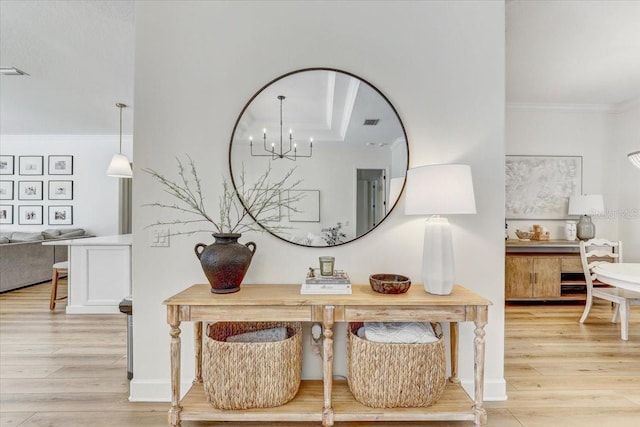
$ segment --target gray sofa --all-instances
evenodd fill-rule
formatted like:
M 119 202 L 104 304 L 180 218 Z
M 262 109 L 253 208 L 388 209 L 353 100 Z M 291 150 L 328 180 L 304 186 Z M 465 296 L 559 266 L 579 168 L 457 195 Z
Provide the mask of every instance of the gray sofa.
M 67 246 L 55 245 L 42 245 L 43 241 L 72 239 L 77 238 L 90 237 L 84 229 L 51 229 L 33 233 L 5 231 L 0 232 L 0 293 L 51 280 L 52 276 L 52 267 L 54 263 L 67 260 Z

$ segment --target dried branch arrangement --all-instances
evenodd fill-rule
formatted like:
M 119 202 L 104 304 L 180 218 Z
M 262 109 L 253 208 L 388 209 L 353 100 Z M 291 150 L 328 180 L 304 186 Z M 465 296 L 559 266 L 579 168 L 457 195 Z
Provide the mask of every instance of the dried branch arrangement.
M 232 233 L 241 233 L 249 231 L 264 231 L 260 224 L 268 224 L 271 231 L 286 229 L 290 227 L 274 225 L 273 221 L 279 221 L 282 209 L 296 211 L 294 206 L 301 196 L 291 196 L 290 190 L 298 186 L 301 181 L 289 183 L 296 168 L 291 169 L 280 179 L 275 182 L 270 181 L 271 170 L 270 166 L 257 180 L 254 184 L 247 184 L 244 169 L 243 169 L 236 191 L 223 176 L 223 192 L 219 199 L 219 209 L 217 218 L 212 217 L 207 210 L 201 182 L 193 159 L 187 155 L 188 163 L 186 167 L 178 157 L 178 179 L 174 181 L 152 169 L 143 169 L 164 187 L 164 191 L 178 201 L 173 204 L 155 202 L 144 206 L 170 209 L 179 213 L 181 217 L 167 221 L 157 221 L 147 227 L 172 226 L 171 235 L 191 234 L 199 232 Z M 198 229 L 188 230 L 173 230 L 175 226 L 180 227 L 198 225 Z

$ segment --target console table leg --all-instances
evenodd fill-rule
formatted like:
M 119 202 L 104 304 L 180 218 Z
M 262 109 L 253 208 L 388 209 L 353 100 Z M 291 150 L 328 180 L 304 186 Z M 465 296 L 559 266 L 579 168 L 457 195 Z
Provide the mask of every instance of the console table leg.
M 324 307 L 323 314 L 323 333 L 324 337 L 323 342 L 323 385 L 324 397 L 322 419 L 322 425 L 326 427 L 333 426 L 334 422 L 334 413 L 332 407 L 331 397 L 332 393 L 333 371 L 333 338 L 334 312 L 334 306 L 329 305 Z
M 181 348 L 179 310 L 179 306 L 168 306 L 168 311 L 167 316 L 170 327 L 170 337 L 171 335 L 170 347 L 171 381 L 172 405 L 168 414 L 169 422 L 172 427 L 181 427 L 180 414 L 181 410 L 180 401 L 180 366 Z
M 483 406 L 484 375 L 485 357 L 485 332 L 484 327 L 486 326 L 488 318 L 488 310 L 487 306 L 476 306 L 475 328 L 474 332 L 475 336 L 474 341 L 474 409 L 475 417 L 474 424 L 477 426 L 484 426 L 487 421 L 487 414 Z
M 458 358 L 459 326 L 458 322 L 450 322 L 450 344 L 451 366 L 451 371 L 450 382 L 457 384 L 461 383 L 458 377 Z
M 203 384 L 202 369 L 202 360 L 203 350 L 202 346 L 203 340 L 203 324 L 201 321 L 194 322 L 194 342 L 195 364 L 195 376 L 192 384 Z

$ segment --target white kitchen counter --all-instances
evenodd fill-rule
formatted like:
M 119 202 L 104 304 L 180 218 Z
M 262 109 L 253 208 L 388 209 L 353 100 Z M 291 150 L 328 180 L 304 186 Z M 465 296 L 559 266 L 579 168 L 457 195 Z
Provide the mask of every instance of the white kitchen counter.
M 131 296 L 131 250 L 132 234 L 125 235 L 103 236 L 80 239 L 45 241 L 42 245 L 67 245 L 69 253 L 68 298 L 66 312 L 70 314 L 105 314 L 116 313 L 120 314 L 119 305 L 123 298 Z
M 103 236 L 78 239 L 60 240 L 44 241 L 42 245 L 56 245 L 79 246 L 84 246 L 88 245 L 97 246 L 131 246 L 132 242 L 132 234 L 127 234 L 123 235 Z

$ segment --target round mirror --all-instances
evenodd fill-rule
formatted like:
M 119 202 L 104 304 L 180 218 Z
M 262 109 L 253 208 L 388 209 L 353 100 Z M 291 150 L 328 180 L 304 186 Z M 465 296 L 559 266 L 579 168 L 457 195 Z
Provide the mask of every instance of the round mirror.
M 232 182 L 244 206 L 255 221 L 268 232 L 283 240 L 303 246 L 334 246 L 350 242 L 368 233 L 381 223 L 393 208 L 403 188 L 408 164 L 408 145 L 404 127 L 395 109 L 384 95 L 368 82 L 348 72 L 324 68 L 313 68 L 288 73 L 265 85 L 246 104 L 235 124 L 230 142 L 229 161 Z

